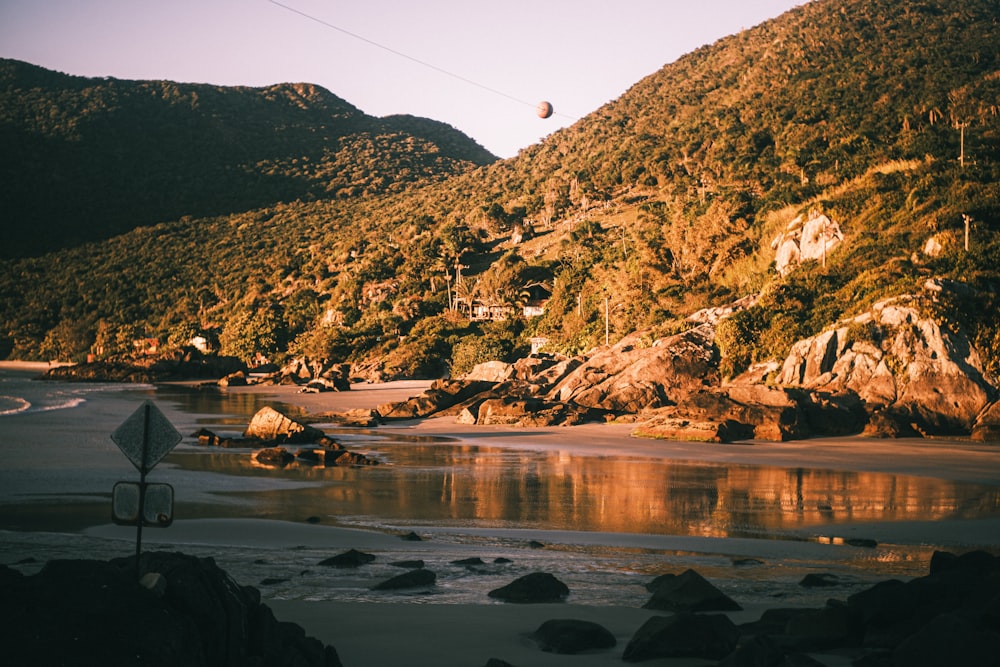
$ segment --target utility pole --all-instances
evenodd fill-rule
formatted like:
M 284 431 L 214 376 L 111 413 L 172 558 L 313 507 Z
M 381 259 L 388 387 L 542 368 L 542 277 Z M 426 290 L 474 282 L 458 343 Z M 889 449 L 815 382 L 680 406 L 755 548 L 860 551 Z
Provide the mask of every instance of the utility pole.
M 605 346 L 609 346 L 609 300 L 606 295 L 604 299 L 605 321 Z
M 970 225 L 972 220 L 971 216 L 967 214 L 963 214 L 964 228 L 964 248 L 967 253 L 969 251 L 970 241 Z
M 960 155 L 959 159 L 961 168 L 964 169 L 964 131 L 967 123 L 959 123 L 960 135 Z M 968 250 L 968 248 L 965 249 Z

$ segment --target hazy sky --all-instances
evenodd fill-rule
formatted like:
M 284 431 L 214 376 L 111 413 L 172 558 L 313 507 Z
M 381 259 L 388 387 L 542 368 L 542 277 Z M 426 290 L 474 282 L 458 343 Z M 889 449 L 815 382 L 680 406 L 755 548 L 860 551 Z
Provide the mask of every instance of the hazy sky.
M 804 2 L 798 0 L 360 0 L 0 0 L 0 57 L 14 58 L 69 74 L 234 85 L 261 86 L 285 82 L 310 82 L 321 86 L 375 117 L 404 112 L 450 123 L 502 158 L 508 157 L 621 95 L 639 80 L 698 47 L 757 24 Z M 533 107 L 543 98 L 553 104 L 557 113 L 547 121 L 537 118 Z

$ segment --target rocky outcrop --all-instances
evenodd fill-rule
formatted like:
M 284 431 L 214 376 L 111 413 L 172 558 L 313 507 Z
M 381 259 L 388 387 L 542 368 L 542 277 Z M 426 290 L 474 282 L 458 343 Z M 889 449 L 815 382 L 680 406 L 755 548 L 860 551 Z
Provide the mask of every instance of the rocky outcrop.
M 303 392 L 349 391 L 351 387 L 351 365 L 342 363 L 334 363 L 324 360 L 311 360 L 301 357 L 292 360 L 277 371 L 255 380 L 255 384 L 276 385 L 288 385 L 301 386 Z
M 753 439 L 776 441 L 863 433 L 891 437 L 974 433 L 982 441 L 996 440 L 1000 431 L 1000 408 L 991 407 L 997 396 L 971 343 L 959 329 L 944 327 L 928 315 L 930 301 L 943 292 L 964 289 L 959 285 L 932 279 L 921 296 L 901 297 L 876 304 L 870 311 L 795 344 L 785 359 L 756 365 L 738 377 L 724 382 L 719 370 L 719 353 L 714 341 L 716 323 L 756 303 L 756 297 L 747 297 L 725 307 L 706 309 L 690 317 L 691 329 L 658 340 L 641 331 L 576 358 L 538 354 L 510 364 L 494 361 L 479 365 L 464 378 L 436 381 L 427 392 L 403 402 L 378 406 L 381 419 L 408 419 L 451 415 L 464 424 L 530 426 L 572 425 L 590 421 L 629 420 L 635 422 L 634 436 L 712 442 L 729 442 Z
M 789 223 L 785 230 L 771 242 L 771 248 L 775 254 L 775 268 L 782 275 L 787 275 L 797 266 L 806 261 L 815 261 L 824 262 L 826 257 L 844 241 L 844 235 L 838 224 L 825 215 L 812 211 L 807 219 L 800 215 Z
M 863 401 L 869 414 L 880 416 L 873 423 L 885 429 L 940 434 L 968 434 L 994 396 L 995 390 L 985 377 L 981 360 L 963 332 L 945 330 L 934 320 L 921 314 L 926 297 L 909 297 L 879 302 L 870 311 L 793 346 L 775 380 L 778 384 L 842 395 L 855 395 Z
M 887 580 L 850 596 L 844 601 L 831 599 L 822 607 L 766 610 L 760 620 L 740 625 L 741 645 L 722 665 L 781 664 L 791 656 L 817 651 L 849 650 L 859 657 L 854 664 L 924 666 L 998 664 L 996 657 L 1000 651 L 1000 632 L 996 627 L 997 605 L 1000 600 L 1000 559 L 985 552 L 970 552 L 961 556 L 937 551 L 932 557 L 929 574 L 909 581 Z M 753 656 L 767 656 L 767 662 L 752 662 Z
M 141 359 L 119 360 L 101 360 L 84 363 L 59 366 L 50 369 L 43 375 L 43 379 L 71 382 L 109 382 L 144 383 L 224 377 L 246 369 L 245 364 L 236 358 L 204 354 L 194 348 L 183 348 L 169 354 Z
M 334 648 L 306 636 L 301 626 L 277 620 L 256 589 L 236 583 L 209 558 L 199 558 L 178 553 L 152 552 L 140 556 L 138 571 L 134 557 L 109 561 L 83 560 L 57 560 L 48 562 L 38 574 L 29 577 L 0 565 L 0 625 L 4 631 L 3 663 L 10 666 L 47 665 L 141 665 L 153 667 L 172 667 L 176 665 L 295 665 L 319 667 L 339 667 L 341 663 Z

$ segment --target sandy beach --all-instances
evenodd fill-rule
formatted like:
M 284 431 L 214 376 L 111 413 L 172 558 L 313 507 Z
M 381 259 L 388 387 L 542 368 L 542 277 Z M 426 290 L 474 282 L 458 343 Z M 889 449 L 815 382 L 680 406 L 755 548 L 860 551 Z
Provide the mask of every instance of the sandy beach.
M 242 583 L 258 586 L 279 619 L 298 623 L 311 635 L 336 647 L 344 665 L 476 666 L 496 657 L 518 667 L 571 664 L 580 667 L 619 664 L 625 644 L 648 617 L 663 613 L 641 609 L 650 562 L 662 557 L 662 572 L 675 571 L 680 559 L 700 559 L 707 573 L 726 572 L 726 592 L 739 600 L 741 592 L 753 591 L 752 602 L 730 616 L 738 623 L 758 619 L 771 588 L 780 606 L 818 606 L 828 597 L 840 598 L 900 571 L 889 550 L 871 552 L 815 539 L 761 540 L 692 535 L 613 534 L 559 530 L 497 529 L 413 526 L 423 542 L 402 541 L 400 528 L 388 525 L 381 530 L 247 518 L 196 518 L 176 521 L 170 528 L 148 537 L 148 549 L 161 548 L 213 556 Z M 397 422 L 377 428 L 378 434 L 445 439 L 513 451 L 547 452 L 582 458 L 621 455 L 749 466 L 813 467 L 857 473 L 893 473 L 930 479 L 1000 487 L 1000 457 L 996 448 L 957 440 L 872 441 L 853 438 L 730 445 L 643 440 L 630 437 L 628 424 L 595 424 L 566 428 L 523 429 L 462 426 L 447 418 Z M 593 572 L 567 573 L 571 594 L 564 604 L 524 605 L 498 603 L 484 594 L 492 586 L 538 566 L 559 563 L 560 554 L 578 548 L 595 555 L 593 568 L 600 569 L 602 549 L 613 547 L 646 559 L 643 566 L 622 562 L 605 574 L 621 591 L 621 603 L 593 603 L 584 595 L 573 595 L 575 575 L 592 581 Z M 29 481 L 43 495 L 47 484 L 59 486 L 61 492 L 93 493 L 80 482 L 79 470 L 94 467 L 87 484 L 108 488 L 127 468 L 112 444 L 97 436 L 87 451 L 67 449 L 56 466 L 30 447 L 14 449 L 0 474 L 0 499 L 9 509 L 39 500 L 23 492 Z M 944 520 L 852 522 L 830 540 L 859 536 L 914 549 L 923 558 L 939 547 L 959 552 L 974 547 L 1000 551 L 1000 516 L 954 517 Z M 70 537 L 58 532 L 0 531 L 1 561 L 10 565 L 26 557 L 106 557 L 110 554 L 126 555 L 135 529 L 98 522 Z M 255 386 L 226 389 L 233 396 L 297 407 L 310 415 L 371 407 L 415 395 L 430 383 L 407 382 L 356 386 L 347 393 L 302 394 L 294 387 Z M 617 637 L 617 648 L 573 656 L 546 654 L 528 637 L 544 620 L 570 618 L 599 622 Z M 801 562 L 835 571 L 842 559 L 869 559 L 867 578 L 853 578 L 837 588 L 816 593 L 797 589 L 798 570 L 791 566 L 781 580 L 772 581 L 753 571 L 735 571 L 732 560 L 746 557 L 775 562 Z M 417 557 L 443 571 L 437 591 L 340 596 L 322 594 L 322 588 L 363 591 L 393 571 L 390 562 Z M 317 572 L 316 557 L 352 548 L 377 556 L 373 569 L 350 574 Z M 26 414 L 0 423 L 10 434 L 20 436 L 47 423 L 70 434 L 73 425 Z M 136 404 L 134 394 L 111 395 L 103 401 L 101 417 L 113 425 Z M 449 563 L 472 556 L 508 558 L 513 565 L 465 572 Z M 260 583 L 270 578 L 309 579 L 315 594 Z M 452 585 L 471 589 L 474 602 L 448 603 Z M 167 401 L 157 401 L 170 419 L 194 423 Z M 851 660 L 841 655 L 814 655 L 825 665 L 849 665 Z M 699 665 L 714 664 L 703 660 L 659 660 L 646 664 Z M 167 466 L 173 483 L 186 492 L 184 471 Z M 924 564 L 905 563 L 907 571 L 917 572 Z M 251 491 L 259 483 L 255 477 L 244 482 Z M 544 544 L 543 550 L 528 547 L 531 540 Z M 39 566 L 27 564 L 20 567 L 27 574 Z M 878 558 L 887 559 L 883 577 Z

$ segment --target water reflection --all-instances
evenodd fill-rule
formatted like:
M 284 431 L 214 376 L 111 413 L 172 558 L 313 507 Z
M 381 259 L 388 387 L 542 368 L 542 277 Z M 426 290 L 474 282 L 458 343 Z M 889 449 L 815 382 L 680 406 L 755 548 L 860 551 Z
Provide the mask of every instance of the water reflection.
M 893 474 L 692 463 L 626 456 L 582 456 L 564 452 L 532 452 L 459 444 L 367 441 L 358 449 L 389 464 L 363 468 L 319 468 L 304 466 L 264 470 L 251 464 L 249 452 L 184 451 L 170 459 L 184 468 L 230 474 L 279 477 L 318 482 L 314 487 L 254 494 L 255 515 L 299 520 L 309 515 L 349 517 L 375 523 L 422 523 L 724 537 L 772 535 L 855 522 L 950 519 L 995 516 L 1000 512 L 999 487 Z

